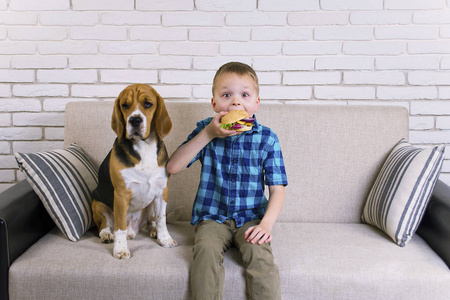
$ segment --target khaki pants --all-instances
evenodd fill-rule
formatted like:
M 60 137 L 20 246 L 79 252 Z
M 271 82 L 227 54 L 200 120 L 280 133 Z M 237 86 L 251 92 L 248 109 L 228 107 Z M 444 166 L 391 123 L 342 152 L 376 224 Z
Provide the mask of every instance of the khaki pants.
M 270 245 L 265 243 L 261 245 L 248 243 L 244 238 L 245 232 L 249 227 L 259 224 L 260 220 L 251 221 L 238 228 L 234 220 L 227 220 L 222 224 L 209 220 L 205 220 L 198 224 L 196 228 L 195 242 L 193 250 L 194 256 L 194 260 L 190 272 L 190 277 L 193 299 L 222 299 L 223 295 L 223 288 L 225 271 L 223 265 L 224 255 L 225 251 L 233 245 L 239 250 L 245 266 L 246 292 L 248 299 L 271 299 L 269 300 L 281 299 L 280 284 L 278 269 L 274 262 L 272 251 Z

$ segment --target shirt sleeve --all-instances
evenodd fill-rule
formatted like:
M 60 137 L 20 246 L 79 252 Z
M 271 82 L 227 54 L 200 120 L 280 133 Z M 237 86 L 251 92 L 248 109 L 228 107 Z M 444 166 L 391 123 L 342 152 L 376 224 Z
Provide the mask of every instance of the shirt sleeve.
M 267 144 L 267 157 L 264 162 L 265 182 L 268 186 L 276 185 L 280 185 L 287 186 L 288 184 L 286 172 L 282 153 L 279 141 L 277 136 L 273 133 L 273 138 L 271 142 Z
M 179 147 L 183 146 L 185 144 L 191 140 L 201 131 L 211 122 L 212 118 L 210 118 L 197 122 L 197 127 L 193 130 L 191 134 L 189 134 L 187 138 Z M 200 159 L 203 153 L 203 148 L 191 161 L 187 166 L 188 169 L 195 161 L 196 161 Z

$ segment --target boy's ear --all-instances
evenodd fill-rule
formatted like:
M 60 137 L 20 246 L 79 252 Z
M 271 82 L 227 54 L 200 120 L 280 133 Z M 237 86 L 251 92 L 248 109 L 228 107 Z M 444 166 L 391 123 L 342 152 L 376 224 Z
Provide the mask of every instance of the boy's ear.
M 214 97 L 211 98 L 211 103 L 213 110 L 215 110 L 215 106 L 216 106 L 214 99 Z

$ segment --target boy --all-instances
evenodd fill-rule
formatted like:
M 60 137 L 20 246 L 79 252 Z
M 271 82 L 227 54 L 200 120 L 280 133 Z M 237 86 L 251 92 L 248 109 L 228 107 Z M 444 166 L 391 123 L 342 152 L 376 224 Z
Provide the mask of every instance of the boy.
M 231 110 L 246 110 L 251 117 L 258 109 L 260 104 L 258 78 L 251 66 L 231 61 L 217 70 L 213 83 L 211 104 L 216 116 L 198 122 L 197 127 L 174 153 L 167 163 L 168 173 L 176 174 L 197 160 L 201 160 L 202 166 L 200 184 L 193 207 L 191 224 L 195 226 L 194 260 L 190 272 L 193 299 L 221 299 L 223 294 L 224 269 L 222 265 L 225 251 L 233 245 L 238 248 L 244 261 L 247 293 L 248 299 L 281 299 L 278 269 L 274 262 L 270 245 L 272 228 L 281 211 L 284 200 L 284 187 L 287 181 L 283 159 L 277 136 L 269 128 L 259 125 L 256 120 L 251 131 L 239 132 L 220 128 L 220 119 Z M 264 195 L 264 184 L 269 186 L 269 202 Z

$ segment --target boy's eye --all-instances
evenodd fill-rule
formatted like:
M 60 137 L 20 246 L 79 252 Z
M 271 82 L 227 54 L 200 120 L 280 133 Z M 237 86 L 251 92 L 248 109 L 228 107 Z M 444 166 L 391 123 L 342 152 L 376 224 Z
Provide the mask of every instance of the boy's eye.
M 224 92 L 223 97 L 229 97 L 232 96 L 228 93 L 225 93 Z
M 243 93 L 242 97 L 243 96 L 244 97 L 248 97 L 250 95 L 247 93 Z

